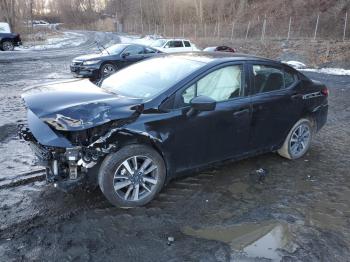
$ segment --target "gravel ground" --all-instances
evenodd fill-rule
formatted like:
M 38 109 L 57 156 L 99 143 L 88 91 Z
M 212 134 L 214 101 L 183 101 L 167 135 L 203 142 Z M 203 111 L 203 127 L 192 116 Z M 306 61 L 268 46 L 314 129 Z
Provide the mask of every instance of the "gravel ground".
M 330 109 L 328 123 L 315 138 L 308 154 L 300 160 L 288 161 L 272 153 L 236 162 L 229 162 L 172 182 L 162 191 L 158 198 L 145 207 L 132 209 L 120 209 L 112 207 L 98 190 L 91 192 L 79 190 L 67 195 L 42 182 L 36 182 L 0 190 L 0 261 L 348 261 L 350 256 L 350 179 L 349 175 L 350 159 L 350 77 L 334 76 L 312 73 L 307 73 L 311 77 L 325 82 L 330 89 Z M 21 172 L 37 169 L 35 162 L 27 145 L 16 138 L 15 130 L 18 123 L 25 121 L 25 112 L 20 97 L 23 88 L 43 82 L 70 78 L 68 67 L 73 56 L 93 51 L 95 38 L 104 43 L 118 40 L 114 34 L 81 32 L 87 40 L 79 46 L 53 50 L 0 53 L 0 169 L 0 182 L 16 177 Z M 264 168 L 269 172 L 262 182 L 254 172 L 259 168 Z

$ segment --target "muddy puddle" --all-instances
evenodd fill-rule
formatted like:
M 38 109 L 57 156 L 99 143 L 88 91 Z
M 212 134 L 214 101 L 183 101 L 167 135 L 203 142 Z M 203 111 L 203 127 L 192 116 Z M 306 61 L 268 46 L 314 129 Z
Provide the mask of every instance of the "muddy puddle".
M 289 225 L 273 221 L 267 221 L 259 223 L 249 223 L 221 226 L 206 227 L 197 229 L 189 227 L 183 227 L 182 232 L 187 235 L 208 240 L 213 240 L 226 243 L 230 246 L 232 253 L 232 257 L 236 257 L 236 261 L 238 255 L 241 259 L 246 258 L 253 258 L 268 259 L 274 261 L 281 261 L 283 255 L 281 251 L 293 252 L 296 250 L 296 246 L 292 241 L 292 236 L 290 233 Z

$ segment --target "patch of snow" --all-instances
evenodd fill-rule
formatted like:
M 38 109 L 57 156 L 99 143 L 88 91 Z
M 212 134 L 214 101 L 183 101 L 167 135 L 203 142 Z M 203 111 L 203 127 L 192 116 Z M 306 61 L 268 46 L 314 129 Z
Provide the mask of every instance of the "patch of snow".
M 312 72 L 325 74 L 334 75 L 346 76 L 350 76 L 350 70 L 339 68 L 322 68 L 318 69 L 308 68 L 307 67 L 304 63 L 297 61 L 282 61 L 282 63 L 289 65 L 298 70 L 308 72 Z
M 15 50 L 39 50 L 56 49 L 66 47 L 73 47 L 78 46 L 85 42 L 87 37 L 83 34 L 78 33 L 74 32 L 64 32 L 64 36 L 54 37 L 50 38 L 46 40 L 44 44 L 36 45 L 31 46 L 27 47 L 26 46 L 16 47 Z
M 149 37 L 142 38 L 139 36 L 119 36 L 121 43 L 129 43 L 140 44 L 148 46 L 152 44 L 155 40 L 148 38 Z
M 297 61 L 282 61 L 282 63 L 284 63 L 290 66 L 291 66 L 296 69 L 301 69 L 306 68 L 306 65 L 304 63 Z
M 326 74 L 333 75 L 346 76 L 350 76 L 350 70 L 348 70 L 340 68 L 330 68 L 312 69 L 307 68 L 305 69 L 301 69 L 301 71 L 312 72 Z

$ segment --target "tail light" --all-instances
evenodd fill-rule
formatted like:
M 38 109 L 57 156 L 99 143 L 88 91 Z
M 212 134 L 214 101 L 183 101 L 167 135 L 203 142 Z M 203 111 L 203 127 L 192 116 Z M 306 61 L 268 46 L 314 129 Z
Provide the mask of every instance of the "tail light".
M 329 96 L 329 89 L 327 87 L 323 87 L 321 90 L 321 94 L 322 94 L 327 97 Z

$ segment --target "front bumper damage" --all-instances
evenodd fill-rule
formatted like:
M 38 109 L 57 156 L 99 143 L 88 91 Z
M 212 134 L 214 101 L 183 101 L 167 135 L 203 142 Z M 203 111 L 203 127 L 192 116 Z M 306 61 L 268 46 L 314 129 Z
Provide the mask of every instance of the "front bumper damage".
M 103 152 L 85 147 L 79 146 L 64 148 L 60 147 L 44 146 L 38 142 L 29 128 L 21 124 L 18 129 L 18 134 L 20 138 L 28 142 L 38 161 L 38 165 L 45 167 L 46 171 L 46 181 L 54 184 L 54 186 L 64 191 L 68 191 L 87 182 L 88 180 L 89 170 L 94 167 L 105 154 Z
M 100 64 L 89 65 L 87 66 L 82 64 L 82 62 L 78 62 L 74 63 L 74 61 L 70 66 L 70 70 L 72 74 L 76 77 L 89 78 L 98 78 L 100 75 L 100 70 L 99 72 L 100 66 Z

